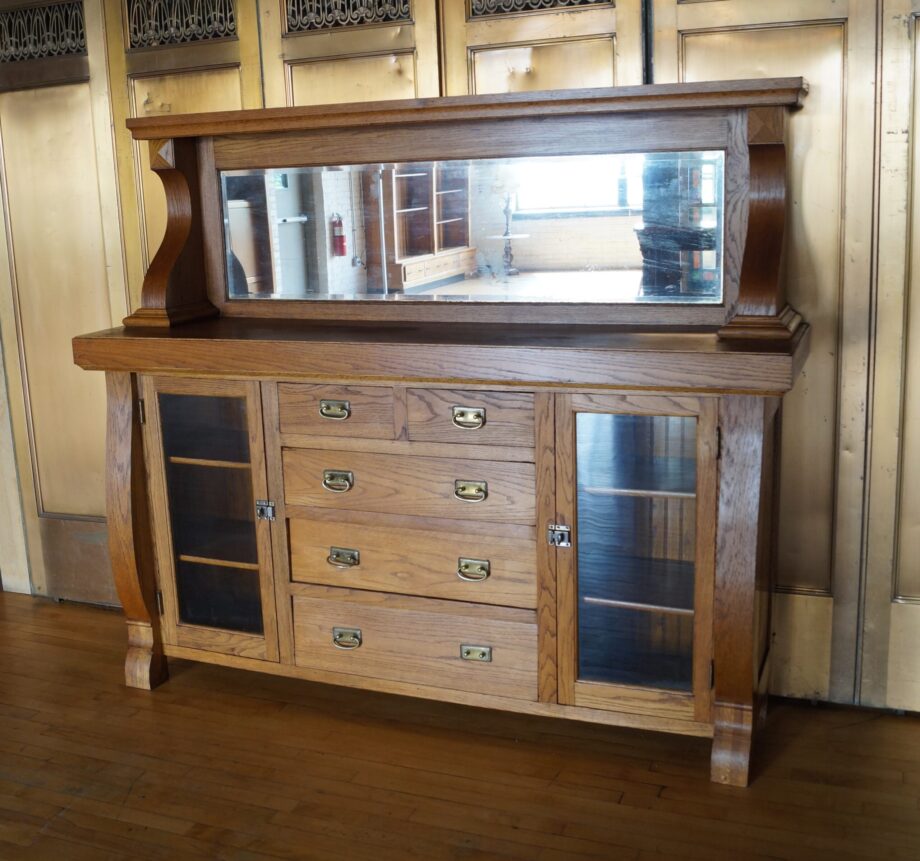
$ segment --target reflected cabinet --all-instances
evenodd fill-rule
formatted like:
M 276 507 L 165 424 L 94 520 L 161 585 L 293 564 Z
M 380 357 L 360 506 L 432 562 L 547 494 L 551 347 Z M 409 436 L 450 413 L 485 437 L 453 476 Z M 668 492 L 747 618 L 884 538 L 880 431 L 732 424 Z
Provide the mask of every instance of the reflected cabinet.
M 151 166 L 162 178 L 171 212 L 166 237 L 145 278 L 142 300 L 121 328 L 74 339 L 76 362 L 108 374 L 109 535 L 113 569 L 128 624 L 127 683 L 149 689 L 166 681 L 169 657 L 494 709 L 712 738 L 712 779 L 745 786 L 755 731 L 764 719 L 769 676 L 780 404 L 808 354 L 809 327 L 786 302 L 780 267 L 785 209 L 785 123 L 805 93 L 799 78 L 158 117 L 130 122 L 136 137 L 151 141 Z

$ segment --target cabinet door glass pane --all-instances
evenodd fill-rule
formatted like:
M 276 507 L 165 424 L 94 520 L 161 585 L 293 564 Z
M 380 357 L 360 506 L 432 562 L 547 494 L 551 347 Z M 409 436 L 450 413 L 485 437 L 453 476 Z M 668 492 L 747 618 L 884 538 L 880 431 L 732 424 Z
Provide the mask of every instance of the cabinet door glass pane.
M 261 635 L 263 631 L 260 588 L 258 572 L 213 565 L 195 563 L 179 560 L 176 565 L 179 618 L 184 623 L 226 629 Z
M 678 690 L 692 689 L 692 660 L 696 510 L 696 418 L 582 413 L 576 416 L 577 452 L 577 528 L 579 679 Z
M 249 461 L 248 431 L 244 399 L 236 397 L 217 397 L 160 393 L 159 402 L 165 456 L 229 461 L 244 463 Z
M 248 468 L 226 468 L 170 462 L 167 466 L 167 483 L 174 551 L 178 558 L 184 555 L 216 559 L 224 562 L 253 563 L 258 562 L 251 476 Z
M 160 393 L 159 402 L 179 622 L 257 634 L 263 629 L 260 589 L 260 576 L 245 398 Z

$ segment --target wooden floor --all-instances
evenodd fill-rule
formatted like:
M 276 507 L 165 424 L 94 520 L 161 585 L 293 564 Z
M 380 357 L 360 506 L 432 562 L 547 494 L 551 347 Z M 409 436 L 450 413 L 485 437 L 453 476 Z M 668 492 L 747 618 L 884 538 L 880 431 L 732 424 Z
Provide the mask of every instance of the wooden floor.
M 708 783 L 708 744 L 701 740 L 509 715 L 349 690 L 175 661 L 171 681 L 152 694 L 124 688 L 121 683 L 124 634 L 118 613 L 0 593 L 0 859 L 71 861 L 121 859 L 372 859 L 526 859 L 530 861 L 673 858 L 738 859 L 920 859 L 920 718 L 780 702 L 772 712 L 756 783 L 746 791 Z

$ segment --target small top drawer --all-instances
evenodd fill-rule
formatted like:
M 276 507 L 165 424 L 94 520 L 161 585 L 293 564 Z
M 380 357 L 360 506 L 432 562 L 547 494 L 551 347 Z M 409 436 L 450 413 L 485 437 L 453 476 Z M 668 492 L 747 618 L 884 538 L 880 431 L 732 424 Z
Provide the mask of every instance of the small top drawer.
M 392 389 L 385 387 L 367 387 L 279 383 L 278 387 L 280 428 L 282 433 L 381 439 L 394 439 L 394 413 Z
M 459 443 L 534 447 L 534 403 L 532 393 L 433 389 L 409 389 L 407 393 L 409 440 Z

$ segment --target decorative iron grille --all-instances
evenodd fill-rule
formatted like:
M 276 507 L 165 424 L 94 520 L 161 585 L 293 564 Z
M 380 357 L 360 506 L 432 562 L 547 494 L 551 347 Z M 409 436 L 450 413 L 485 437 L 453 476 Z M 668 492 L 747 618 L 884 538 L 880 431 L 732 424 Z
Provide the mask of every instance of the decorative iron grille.
M 410 0 L 286 0 L 287 32 L 301 32 L 371 24 L 386 24 L 411 21 Z
M 186 44 L 221 38 L 235 37 L 237 33 L 233 0 L 127 0 L 127 10 L 129 47 L 133 49 Z
M 597 5 L 612 5 L 611 0 L 470 0 L 470 18 L 478 18 L 506 14 L 559 9 Z
M 86 40 L 82 1 L 59 3 L 0 11 L 0 63 L 18 62 L 70 55 L 86 55 Z

